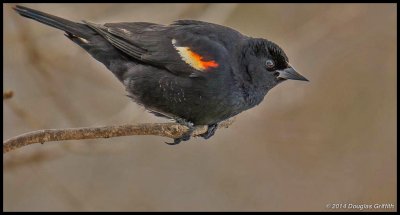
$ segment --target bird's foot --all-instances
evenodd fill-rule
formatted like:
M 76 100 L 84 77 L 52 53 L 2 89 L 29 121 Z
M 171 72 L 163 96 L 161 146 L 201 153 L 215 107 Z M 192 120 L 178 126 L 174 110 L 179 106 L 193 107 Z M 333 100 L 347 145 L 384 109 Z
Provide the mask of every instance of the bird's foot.
M 216 123 L 214 124 L 212 124 L 208 125 L 208 130 L 204 133 L 198 136 L 204 137 L 202 138 L 207 139 L 208 139 L 214 135 L 218 127 L 218 124 Z
M 183 141 L 189 141 L 195 128 L 193 123 L 182 119 L 177 119 L 176 121 L 180 124 L 187 126 L 189 129 L 188 131 L 184 133 L 181 137 L 177 138 L 175 138 L 173 143 L 165 142 L 166 144 L 171 145 L 176 145 Z

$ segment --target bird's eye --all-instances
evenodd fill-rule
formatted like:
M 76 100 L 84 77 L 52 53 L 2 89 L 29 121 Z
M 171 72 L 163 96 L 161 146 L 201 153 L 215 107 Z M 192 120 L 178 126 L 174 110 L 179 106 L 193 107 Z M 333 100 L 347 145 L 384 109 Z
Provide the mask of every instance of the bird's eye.
M 266 62 L 266 66 L 268 70 L 272 70 L 275 66 L 275 64 L 273 60 L 267 60 Z

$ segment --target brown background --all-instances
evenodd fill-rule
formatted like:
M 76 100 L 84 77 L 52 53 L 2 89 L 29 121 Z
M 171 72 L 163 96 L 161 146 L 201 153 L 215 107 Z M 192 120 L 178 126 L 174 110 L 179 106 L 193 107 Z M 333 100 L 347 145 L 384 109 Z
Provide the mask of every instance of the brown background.
M 188 18 L 214 22 L 232 27 L 247 35 L 266 38 L 276 42 L 284 49 L 297 70 L 312 81 L 308 83 L 289 80 L 273 89 L 260 105 L 239 115 L 231 128 L 219 130 L 209 142 L 199 138 L 173 147 L 163 143 L 167 138 L 148 136 L 138 136 L 96 140 L 38 144 L 14 151 L 3 156 L 4 190 L 4 210 L 9 211 L 188 211 L 261 211 L 334 211 L 325 205 L 336 203 L 361 204 L 396 203 L 396 4 L 137 4 L 25 4 L 27 6 L 73 20 L 87 20 L 100 23 L 124 21 L 144 21 L 168 24 L 174 20 Z M 13 90 L 16 96 L 3 102 L 3 139 L 37 129 L 109 125 L 144 122 L 166 122 L 153 116 L 127 98 L 123 87 L 105 67 L 63 36 L 62 32 L 21 17 L 11 9 L 12 5 L 4 4 L 3 30 L 4 90 Z

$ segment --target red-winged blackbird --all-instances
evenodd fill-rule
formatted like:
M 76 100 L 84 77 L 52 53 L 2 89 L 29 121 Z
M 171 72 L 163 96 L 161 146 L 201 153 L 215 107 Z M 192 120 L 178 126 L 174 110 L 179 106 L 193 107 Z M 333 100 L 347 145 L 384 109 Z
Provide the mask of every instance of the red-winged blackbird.
M 132 22 L 108 23 L 103 25 L 87 22 L 77 23 L 35 10 L 17 5 L 15 9 L 22 16 L 35 20 L 66 32 L 65 36 L 83 48 L 97 60 L 104 64 L 125 86 L 130 97 L 136 102 L 154 114 L 172 119 L 189 127 L 189 131 L 181 137 L 174 140 L 174 144 L 190 139 L 194 125 L 208 125 L 208 131 L 202 135 L 206 140 L 214 134 L 218 123 L 257 105 L 262 101 L 269 90 L 286 79 L 309 81 L 297 73 L 289 63 L 288 57 L 278 45 L 265 39 L 248 37 L 228 27 L 200 21 L 190 20 L 179 20 L 168 26 L 144 22 Z

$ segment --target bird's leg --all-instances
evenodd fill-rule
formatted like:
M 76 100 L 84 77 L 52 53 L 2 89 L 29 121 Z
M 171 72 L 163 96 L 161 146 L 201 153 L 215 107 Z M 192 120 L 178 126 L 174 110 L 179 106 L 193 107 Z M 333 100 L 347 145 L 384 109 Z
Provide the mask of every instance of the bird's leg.
M 204 137 L 202 138 L 207 139 L 208 139 L 214 135 L 218 127 L 218 124 L 216 123 L 214 124 L 212 124 L 208 125 L 208 130 L 204 133 L 198 136 Z
M 184 133 L 181 137 L 177 138 L 175 138 L 173 143 L 165 142 L 166 144 L 171 145 L 176 145 L 180 143 L 182 141 L 187 141 L 191 138 L 192 134 L 195 129 L 194 124 L 192 122 L 182 119 L 178 118 L 180 119 L 176 119 L 176 123 L 177 121 L 178 123 L 186 126 L 190 129 L 188 131 Z

